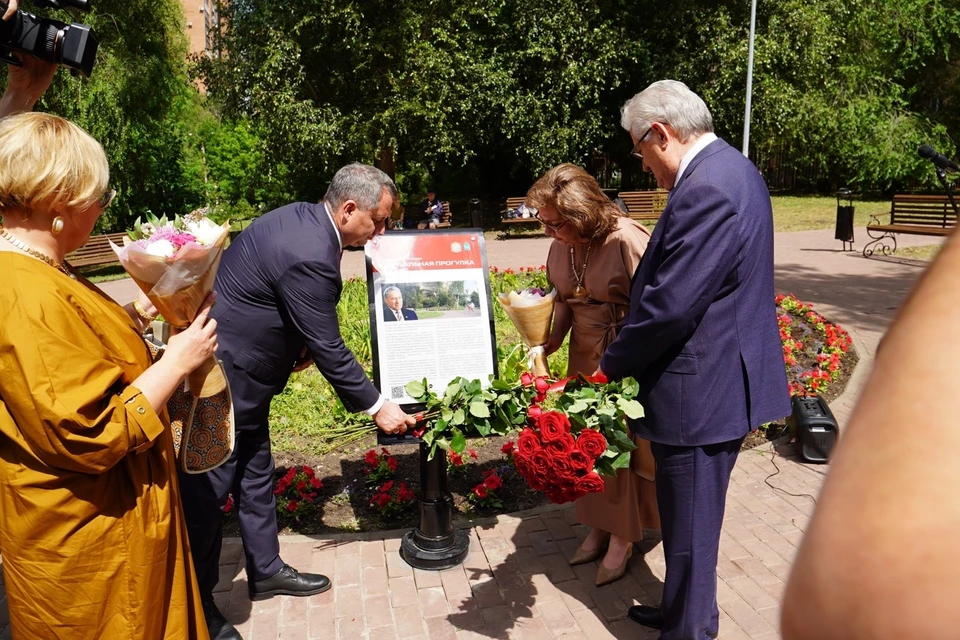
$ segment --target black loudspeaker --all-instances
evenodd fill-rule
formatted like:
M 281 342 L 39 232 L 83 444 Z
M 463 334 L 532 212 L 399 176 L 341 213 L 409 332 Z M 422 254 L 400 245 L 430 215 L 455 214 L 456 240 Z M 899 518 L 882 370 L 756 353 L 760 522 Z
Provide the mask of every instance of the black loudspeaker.
M 788 420 L 792 432 L 796 439 L 798 451 L 805 461 L 816 463 L 826 463 L 837 442 L 839 431 L 837 422 L 827 404 L 819 395 L 806 397 L 798 396 L 792 397 L 792 413 Z

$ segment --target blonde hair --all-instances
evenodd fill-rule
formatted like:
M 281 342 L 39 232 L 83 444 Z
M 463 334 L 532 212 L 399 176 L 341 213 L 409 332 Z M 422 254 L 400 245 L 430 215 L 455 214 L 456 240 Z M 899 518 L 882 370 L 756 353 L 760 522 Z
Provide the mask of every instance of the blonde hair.
M 581 237 L 593 240 L 602 239 L 616 228 L 618 218 L 622 216 L 620 209 L 603 193 L 595 179 L 582 168 L 572 164 L 561 164 L 549 170 L 530 188 L 525 199 L 525 205 L 538 209 L 547 206 L 555 208 L 561 217 L 575 228 Z
M 109 169 L 106 156 L 100 144 L 80 127 L 62 118 L 44 113 L 27 112 L 0 119 L 0 212 L 14 207 L 32 213 L 41 204 L 51 210 L 68 212 L 72 209 L 84 209 L 99 201 L 109 186 Z

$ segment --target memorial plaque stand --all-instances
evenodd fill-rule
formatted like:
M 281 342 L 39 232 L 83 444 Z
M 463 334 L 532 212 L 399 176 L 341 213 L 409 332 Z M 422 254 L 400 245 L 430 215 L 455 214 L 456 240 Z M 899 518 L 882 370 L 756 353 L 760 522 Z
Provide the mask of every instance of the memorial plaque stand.
M 466 532 L 453 526 L 453 499 L 447 488 L 447 471 L 446 456 L 439 451 L 432 461 L 427 459 L 429 451 L 427 445 L 420 442 L 420 471 L 421 477 L 419 501 L 420 525 L 403 537 L 400 550 L 401 557 L 412 567 L 425 570 L 440 570 L 456 566 L 463 562 L 469 550 L 469 537 Z

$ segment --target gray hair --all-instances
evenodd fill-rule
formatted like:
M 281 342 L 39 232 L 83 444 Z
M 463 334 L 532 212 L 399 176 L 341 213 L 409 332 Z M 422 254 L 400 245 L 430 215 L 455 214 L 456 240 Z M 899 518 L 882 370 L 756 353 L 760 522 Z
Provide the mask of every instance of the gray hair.
M 386 298 L 390 291 L 395 291 L 402 296 L 402 292 L 400 290 L 397 286 L 391 286 L 387 288 L 386 288 L 383 293 L 383 297 Z
M 346 200 L 354 200 L 361 211 L 373 211 L 378 208 L 384 189 L 388 192 L 394 200 L 398 199 L 397 187 L 391 178 L 384 172 L 372 166 L 359 163 L 353 163 L 339 169 L 333 178 L 324 197 L 331 209 L 335 212 Z
M 675 80 L 661 80 L 652 84 L 625 103 L 621 111 L 621 126 L 633 135 L 641 135 L 655 122 L 669 124 L 682 142 L 713 131 L 713 122 L 711 114 L 704 101 L 683 83 Z

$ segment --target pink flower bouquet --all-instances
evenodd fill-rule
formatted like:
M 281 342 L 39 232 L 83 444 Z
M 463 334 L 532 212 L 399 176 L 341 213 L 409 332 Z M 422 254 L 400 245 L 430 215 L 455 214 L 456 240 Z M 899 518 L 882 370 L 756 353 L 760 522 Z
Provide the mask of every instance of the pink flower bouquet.
M 122 266 L 155 305 L 165 321 L 175 328 L 185 328 L 194 320 L 201 306 L 212 290 L 218 266 L 229 237 L 229 224 L 218 225 L 204 216 L 202 212 L 195 212 L 185 217 L 172 220 L 151 217 L 144 223 L 138 219 L 123 248 L 112 245 Z M 201 367 L 188 378 L 190 393 L 196 397 L 210 397 L 224 390 L 226 382 L 216 361 L 213 357 L 208 364 Z

